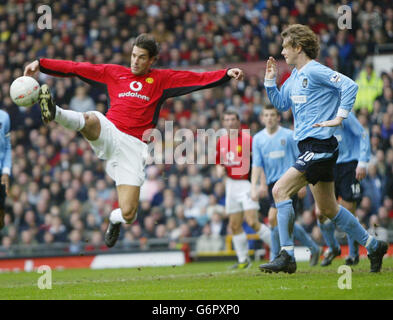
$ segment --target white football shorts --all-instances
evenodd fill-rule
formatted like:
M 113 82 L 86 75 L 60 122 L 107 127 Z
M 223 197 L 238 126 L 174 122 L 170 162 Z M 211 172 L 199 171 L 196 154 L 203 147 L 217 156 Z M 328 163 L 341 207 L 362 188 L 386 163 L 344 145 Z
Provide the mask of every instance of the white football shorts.
M 145 165 L 148 153 L 148 145 L 137 138 L 122 132 L 110 121 L 101 113 L 97 111 L 90 111 L 89 113 L 96 115 L 100 121 L 101 125 L 101 130 L 99 138 L 94 141 L 88 141 L 98 158 L 106 161 L 106 173 L 115 181 L 116 185 L 127 185 L 140 186 L 144 183 L 145 177 Z
M 226 194 L 225 209 L 227 214 L 231 214 L 245 211 L 250 210 L 259 210 L 259 203 L 251 199 L 251 182 L 247 180 L 235 180 L 228 177 L 226 179 Z

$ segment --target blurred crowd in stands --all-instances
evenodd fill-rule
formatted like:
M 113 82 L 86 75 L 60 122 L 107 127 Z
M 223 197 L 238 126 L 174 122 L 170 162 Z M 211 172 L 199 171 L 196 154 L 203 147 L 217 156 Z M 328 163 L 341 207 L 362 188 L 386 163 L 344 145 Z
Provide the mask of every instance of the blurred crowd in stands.
M 361 222 L 380 237 L 386 237 L 393 227 L 393 69 L 376 73 L 372 64 L 366 63 L 367 57 L 393 47 L 393 7 L 390 0 L 370 1 L 264 0 L 224 1 L 182 0 L 177 1 L 131 0 L 63 0 L 50 3 L 52 18 L 50 30 L 37 28 L 39 1 L 10 0 L 0 3 L 0 107 L 10 113 L 12 129 L 13 167 L 10 193 L 6 201 L 5 227 L 0 233 L 2 255 L 14 244 L 49 244 L 68 241 L 68 252 L 106 250 L 103 239 L 109 213 L 118 206 L 114 183 L 104 172 L 104 162 L 98 159 L 80 134 L 65 129 L 55 123 L 43 127 L 38 106 L 27 108 L 17 107 L 9 98 L 9 87 L 13 80 L 22 75 L 25 64 L 41 57 L 98 63 L 111 63 L 129 66 L 132 41 L 138 34 L 145 32 L 153 34 L 162 47 L 156 68 L 223 67 L 228 63 L 246 63 L 264 61 L 270 56 L 281 60 L 281 44 L 280 33 L 287 25 L 295 23 L 307 24 L 319 35 L 321 44 L 319 61 L 355 79 L 360 87 L 354 110 L 360 121 L 369 133 L 372 147 L 372 157 L 366 178 L 362 181 L 363 197 L 356 212 Z M 118 247 L 132 248 L 136 244 L 143 249 L 148 238 L 170 239 L 170 247 L 175 247 L 186 237 L 200 237 L 199 251 L 220 250 L 224 245 L 220 237 L 229 233 L 225 211 L 225 181 L 216 177 L 214 165 L 161 164 L 150 163 L 146 169 L 146 181 L 142 188 L 138 218 L 135 223 L 123 227 Z M 240 112 L 243 128 L 250 128 L 252 134 L 263 129 L 258 115 L 268 101 L 263 85 L 264 69 L 258 75 L 248 76 L 241 82 L 232 81 L 226 85 L 167 101 L 162 109 L 158 129 L 164 131 L 164 120 L 175 120 L 175 129 L 221 128 L 220 117 L 224 109 L 231 106 Z M 107 108 L 106 93 L 97 87 L 90 87 L 77 78 L 53 78 L 41 73 L 39 81 L 51 85 L 57 105 L 77 111 L 98 110 L 105 113 Z M 298 208 L 298 220 L 319 243 L 323 244 L 315 219 L 312 196 L 308 192 Z M 340 30 L 337 25 L 338 5 L 351 6 L 352 29 Z M 292 127 L 292 117 L 290 111 L 282 115 L 283 126 Z M 267 199 L 261 199 L 261 220 L 266 221 Z

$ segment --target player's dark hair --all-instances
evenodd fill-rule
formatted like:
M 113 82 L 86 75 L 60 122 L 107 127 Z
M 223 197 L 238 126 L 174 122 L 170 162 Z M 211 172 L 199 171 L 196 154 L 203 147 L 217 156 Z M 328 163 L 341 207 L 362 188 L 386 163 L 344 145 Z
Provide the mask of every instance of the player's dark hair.
M 283 30 L 281 34 L 282 38 L 287 38 L 289 39 L 288 43 L 294 48 L 300 46 L 305 53 L 309 58 L 313 59 L 317 58 L 319 53 L 320 47 L 318 39 L 315 33 L 307 26 L 299 24 L 294 24 Z
M 232 108 L 229 108 L 225 110 L 223 114 L 223 118 L 226 115 L 235 115 L 238 121 L 239 119 L 240 121 L 240 116 L 236 109 Z
M 159 50 L 159 46 L 157 42 L 155 41 L 154 37 L 148 34 L 144 33 L 142 33 L 136 38 L 134 44 L 133 42 L 133 47 L 136 46 L 143 49 L 147 50 L 149 54 L 149 58 L 158 56 Z

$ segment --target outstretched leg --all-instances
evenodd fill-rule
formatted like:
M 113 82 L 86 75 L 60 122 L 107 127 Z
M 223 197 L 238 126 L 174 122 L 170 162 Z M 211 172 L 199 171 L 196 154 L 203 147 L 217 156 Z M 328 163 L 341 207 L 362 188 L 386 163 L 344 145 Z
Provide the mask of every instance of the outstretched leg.
M 332 220 L 335 225 L 351 236 L 360 244 L 366 247 L 369 253 L 369 257 L 371 264 L 371 272 L 379 272 L 381 268 L 383 257 L 387 250 L 388 246 L 386 242 L 378 241 L 367 232 L 352 214 L 352 213 L 343 207 L 338 205 L 335 197 L 334 188 L 334 182 L 324 182 L 320 181 L 315 185 L 310 187 L 317 205 L 323 214 Z
M 85 113 L 68 110 L 63 109 L 56 105 L 51 93 L 48 85 L 45 84 L 41 86 L 39 94 L 39 103 L 41 110 L 41 116 L 42 120 L 46 125 L 53 120 L 69 130 L 80 131 L 87 140 L 93 141 L 99 138 L 101 130 L 101 125 L 97 116 L 90 113 Z

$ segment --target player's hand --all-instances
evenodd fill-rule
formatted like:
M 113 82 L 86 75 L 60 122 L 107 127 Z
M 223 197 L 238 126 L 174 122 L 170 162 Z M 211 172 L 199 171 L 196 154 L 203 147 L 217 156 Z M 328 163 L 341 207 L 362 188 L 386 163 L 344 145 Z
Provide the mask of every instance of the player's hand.
M 259 194 L 261 198 L 267 198 L 268 196 L 268 186 L 266 184 L 262 184 L 260 185 Z
M 40 70 L 39 66 L 39 62 L 40 61 L 36 60 L 26 66 L 24 72 L 24 76 L 33 76 Z
M 313 124 L 312 127 L 333 127 L 341 125 L 342 122 L 344 118 L 338 116 L 338 117 L 334 118 L 336 119 L 324 121 L 320 123 Z
M 232 68 L 227 71 L 227 75 L 232 78 L 236 80 L 243 80 L 244 78 L 244 74 L 243 70 L 242 70 L 238 68 Z
M 275 78 L 276 78 L 277 72 L 277 65 L 276 61 L 273 57 L 269 57 L 269 58 L 267 61 L 265 76 L 265 79 L 271 80 Z
M 254 201 L 258 201 L 259 197 L 258 195 L 258 191 L 256 186 L 252 186 L 251 191 L 251 199 Z
M 359 165 L 356 169 L 356 178 L 359 182 L 360 181 L 366 177 L 367 173 L 367 171 L 365 167 L 359 167 Z
M 8 197 L 9 193 L 9 175 L 7 174 L 2 174 L 1 179 L 1 185 L 4 185 L 5 187 L 6 194 Z

